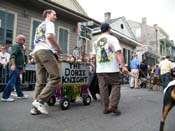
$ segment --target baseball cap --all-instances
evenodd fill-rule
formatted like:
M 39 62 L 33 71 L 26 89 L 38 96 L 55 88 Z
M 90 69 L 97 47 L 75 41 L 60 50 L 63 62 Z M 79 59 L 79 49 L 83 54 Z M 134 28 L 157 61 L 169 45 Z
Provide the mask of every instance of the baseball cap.
M 102 23 L 100 27 L 101 28 L 101 32 L 105 32 L 109 29 L 111 28 L 109 24 L 107 23 Z

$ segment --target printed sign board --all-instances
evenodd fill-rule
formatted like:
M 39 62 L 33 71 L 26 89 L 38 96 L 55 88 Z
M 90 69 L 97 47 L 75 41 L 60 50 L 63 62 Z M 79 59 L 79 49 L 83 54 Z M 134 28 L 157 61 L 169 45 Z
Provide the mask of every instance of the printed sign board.
M 89 79 L 88 75 L 89 77 L 89 73 L 88 66 L 84 64 L 76 63 L 70 63 L 62 62 L 61 65 L 61 84 L 88 84 Z

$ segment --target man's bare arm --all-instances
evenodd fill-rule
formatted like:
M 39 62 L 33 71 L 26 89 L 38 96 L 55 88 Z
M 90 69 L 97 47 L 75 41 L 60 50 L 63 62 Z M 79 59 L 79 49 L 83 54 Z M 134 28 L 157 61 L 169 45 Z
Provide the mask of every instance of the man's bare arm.
M 116 56 L 119 63 L 122 69 L 122 73 L 125 75 L 128 75 L 129 73 L 129 72 L 126 67 L 125 65 L 124 58 L 123 54 L 121 50 L 120 50 L 116 52 Z
M 123 54 L 121 50 L 120 50 L 116 52 L 116 56 L 119 63 L 121 67 L 125 67 L 125 64 Z
M 58 54 L 61 54 L 62 52 L 62 50 L 60 46 L 57 42 L 53 34 L 47 34 L 47 38 L 52 45 L 56 50 Z

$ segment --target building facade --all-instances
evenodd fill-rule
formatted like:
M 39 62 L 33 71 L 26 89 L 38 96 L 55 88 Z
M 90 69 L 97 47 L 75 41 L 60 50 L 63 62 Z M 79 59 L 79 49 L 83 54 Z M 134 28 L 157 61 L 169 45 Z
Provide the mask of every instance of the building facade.
M 153 65 L 154 65 L 159 61 L 162 56 L 166 56 L 168 55 L 172 57 L 173 57 L 172 50 L 173 45 L 172 41 L 169 40 L 169 37 L 167 33 L 161 28 L 156 24 L 152 26 L 147 25 L 147 18 L 143 17 L 145 18 L 142 18 L 142 22 L 140 23 L 130 20 L 128 20 L 128 22 L 133 32 L 136 37 L 136 38 L 139 42 L 143 43 L 144 47 L 145 48 L 137 48 L 137 51 L 142 55 L 143 59 L 146 59 L 148 64 L 152 66 Z
M 63 54 L 67 55 L 72 52 L 73 48 L 78 45 L 78 41 L 77 26 L 78 22 L 82 22 L 93 21 L 94 23 L 93 27 L 101 25 L 100 24 L 99 22 L 88 17 L 84 10 L 81 7 L 76 0 L 72 0 L 71 2 L 62 2 L 62 5 L 60 0 L 53 1 L 49 0 L 14 0 L 0 0 L 1 5 L 0 8 L 0 44 L 2 44 L 6 46 L 8 46 L 15 43 L 15 38 L 17 34 L 22 34 L 26 36 L 26 40 L 27 52 L 28 53 L 32 51 L 33 47 L 34 34 L 37 27 L 43 20 L 42 15 L 43 10 L 48 9 L 53 9 L 56 11 L 58 19 L 56 20 L 55 25 L 56 36 L 57 42 L 59 42 L 63 50 Z M 89 50 L 88 48 L 87 51 Z

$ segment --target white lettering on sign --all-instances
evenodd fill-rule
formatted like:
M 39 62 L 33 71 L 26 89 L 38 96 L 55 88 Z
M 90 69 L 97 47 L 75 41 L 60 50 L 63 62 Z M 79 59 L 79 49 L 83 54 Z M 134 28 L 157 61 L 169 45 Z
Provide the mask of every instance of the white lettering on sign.
M 88 67 L 87 65 L 83 65 L 78 63 L 70 64 L 72 63 L 64 63 L 63 61 L 62 66 L 62 84 L 65 83 L 88 83 L 88 78 L 89 72 Z

